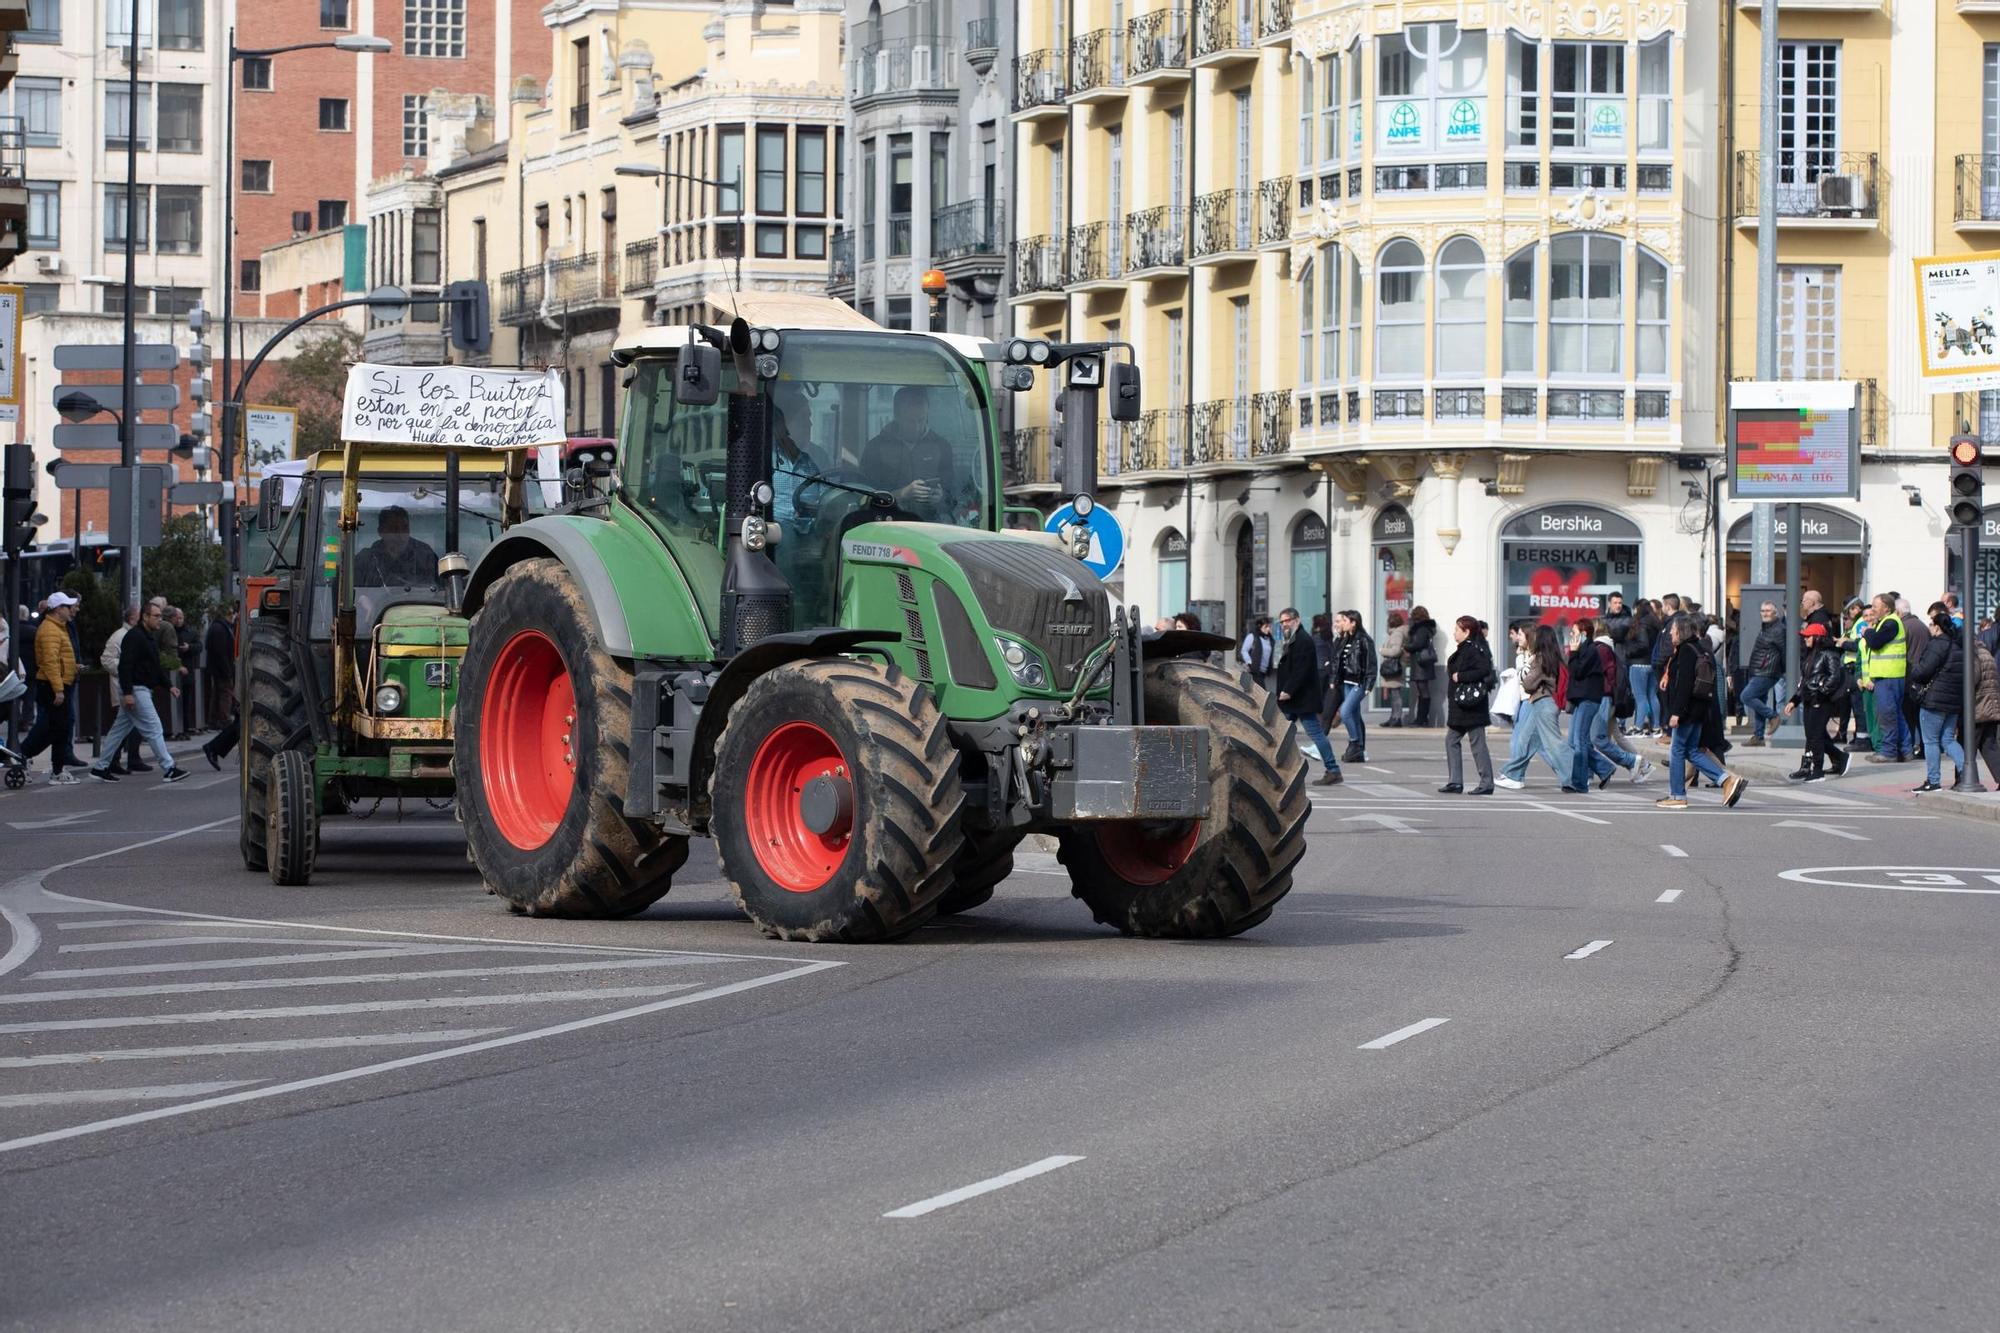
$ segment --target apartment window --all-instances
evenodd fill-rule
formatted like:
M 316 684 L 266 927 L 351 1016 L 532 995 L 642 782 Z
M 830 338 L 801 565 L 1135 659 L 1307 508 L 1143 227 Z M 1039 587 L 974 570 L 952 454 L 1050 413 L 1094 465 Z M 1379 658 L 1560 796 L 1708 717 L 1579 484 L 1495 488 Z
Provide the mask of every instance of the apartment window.
M 157 250 L 163 254 L 196 254 L 200 252 L 202 239 L 202 188 L 198 186 L 179 186 L 159 185 L 157 189 Z
M 324 231 L 345 226 L 347 221 L 347 200 L 321 200 L 317 202 L 316 217 L 316 230 Z
M 162 49 L 181 50 L 201 50 L 204 44 L 204 12 L 205 0 L 158 0 L 159 44 Z
M 27 185 L 27 247 L 33 249 L 55 249 L 60 247 L 60 183 L 29 181 Z
M 239 288 L 245 292 L 261 292 L 261 260 L 241 260 L 239 266 Z
M 1341 112 L 1343 95 L 1341 57 L 1331 54 L 1318 59 L 1318 96 L 1316 141 L 1317 149 L 1301 156 L 1301 165 L 1313 162 L 1325 163 L 1339 160 L 1343 150 L 1343 140 L 1341 132 Z
M 1540 121 L 1539 66 L 1540 51 L 1536 43 L 1510 31 L 1507 41 L 1507 105 L 1506 116 L 1508 149 L 1532 149 L 1538 146 Z
M 1614 375 L 1621 371 L 1620 349 L 1623 319 L 1622 276 L 1622 243 L 1614 237 L 1573 233 L 1555 237 L 1550 246 L 1549 376 Z
M 1338 243 L 1329 243 L 1320 247 L 1318 260 L 1320 295 L 1317 319 L 1320 337 L 1320 357 L 1317 378 L 1323 384 L 1338 380 L 1341 372 L 1342 320 L 1343 309 L 1342 284 L 1344 276 L 1343 249 Z M 1304 382 L 1311 382 L 1314 376 L 1303 376 Z
M 793 208 L 795 213 L 804 216 L 824 216 L 827 210 L 827 188 L 826 133 L 824 129 L 800 128 L 796 135 L 796 157 Z
M 61 80 L 50 78 L 17 78 L 12 85 L 14 114 L 20 118 L 26 146 L 56 147 L 61 143 Z
M 1532 377 L 1535 373 L 1537 249 L 1531 245 L 1518 252 L 1506 262 L 1503 280 L 1503 307 L 1502 372 L 1504 376 Z
M 320 27 L 324 29 L 335 29 L 344 30 L 351 27 L 350 5 L 348 0 L 320 0 Z
M 1415 25 L 1381 39 L 1378 48 L 1377 125 L 1378 147 L 1391 153 L 1472 150 L 1484 145 L 1485 32 L 1461 32 L 1454 22 Z
M 1343 378 L 1349 382 L 1361 378 L 1361 332 L 1365 300 L 1358 254 L 1351 249 L 1346 251 L 1346 265 L 1342 281 L 1345 297 L 1346 311 L 1343 329 L 1346 361 Z
M 1357 40 L 1344 55 L 1346 93 L 1344 117 L 1347 125 L 1346 144 L 1346 159 L 1351 162 L 1359 162 L 1363 147 L 1362 98 L 1363 62 Z
M 201 152 L 203 135 L 203 88 L 199 84 L 163 84 L 158 87 L 158 112 L 159 146 L 162 151 L 188 153 Z
M 950 139 L 948 133 L 932 133 L 929 137 L 929 173 L 930 207 L 933 218 L 951 204 Z M 1113 191 L 1114 211 L 1111 215 L 1115 223 L 1118 217 L 1115 202 L 1117 196 L 1115 184 Z M 1119 131 L 1113 129 L 1112 134 L 1116 140 Z M 1118 170 L 1114 164 L 1114 181 Z
M 886 303 L 886 327 L 892 330 L 907 331 L 912 330 L 913 301 L 907 297 L 889 299 Z
M 890 231 L 888 253 L 891 257 L 908 256 L 912 252 L 911 215 L 913 203 L 913 143 L 911 134 L 892 135 L 889 141 L 889 190 L 888 219 Z
M 15 34 L 17 41 L 37 43 L 59 43 L 61 39 L 61 0 L 27 0 L 28 23 L 26 28 Z
M 103 312 L 109 314 L 121 314 L 125 312 L 124 289 L 122 283 L 111 283 L 103 287 Z M 153 292 L 150 288 L 138 287 L 134 293 L 133 310 L 135 314 L 151 313 Z
M 1302 267 L 1295 284 L 1298 296 L 1298 338 L 1297 383 L 1302 386 L 1313 382 L 1315 361 L 1313 351 L 1314 326 L 1316 309 L 1315 298 L 1315 269 L 1309 260 Z M 1307 100 L 1304 105 L 1311 106 Z
M 832 203 L 836 217 L 844 217 L 846 200 L 845 189 L 846 181 L 845 128 L 837 128 L 834 134 L 834 148 L 833 163 L 834 187 Z
M 762 258 L 783 258 L 786 254 L 786 244 L 787 228 L 783 223 L 763 223 L 756 226 L 754 239 L 756 256 Z
M 1435 379 L 1470 379 L 1482 377 L 1485 371 L 1485 262 L 1481 247 L 1469 237 L 1459 236 L 1447 242 L 1440 250 L 1437 265 Z
M 120 81 L 105 85 L 105 144 L 107 148 L 122 150 L 128 147 L 128 135 L 135 135 L 137 149 L 144 150 L 150 146 L 152 126 L 152 89 L 150 84 L 142 83 L 138 85 L 136 133 L 133 128 L 134 103 L 127 83 Z
M 61 283 L 22 283 L 24 294 L 23 313 L 29 315 L 56 311 L 60 303 L 62 287 Z
M 434 208 L 419 208 L 412 211 L 411 260 L 410 275 L 412 284 L 420 286 L 434 286 L 441 281 L 441 211 Z
M 1839 336 L 1840 268 L 1828 266 L 1780 265 L 1778 276 L 1778 375 L 1785 380 L 1829 380 L 1838 378 L 1840 351 Z
M 1779 212 L 1814 212 L 1818 206 L 1814 193 L 1818 179 L 1837 170 L 1839 147 L 1839 44 L 1831 42 L 1781 42 L 1780 47 L 1779 80 Z M 1803 202 L 1786 200 L 1787 192 L 1806 196 Z
M 1394 240 L 1382 249 L 1378 263 L 1376 317 L 1376 377 L 1386 379 L 1422 379 L 1424 374 L 1425 266 L 1420 249 L 1410 240 Z
M 1297 92 L 1299 115 L 1297 134 L 1296 162 L 1301 173 L 1317 158 L 1314 149 L 1315 136 L 1313 127 L 1317 104 L 1314 96 L 1315 80 L 1315 64 L 1309 60 L 1301 60 L 1299 64 L 1299 82 Z M 1320 68 L 1326 67 L 1327 59 L 1323 57 L 1319 63 Z
M 318 128 L 323 131 L 346 132 L 349 127 L 349 104 L 347 99 L 339 98 L 321 98 L 318 102 Z
M 411 56 L 460 59 L 465 56 L 466 0 L 404 0 L 404 55 Z
M 827 257 L 826 240 L 826 228 L 822 226 L 800 226 L 795 229 L 794 242 L 794 256 L 801 259 L 822 259 Z
M 149 222 L 151 211 L 150 185 L 139 185 L 136 190 L 135 207 L 128 212 L 126 186 L 121 183 L 104 185 L 104 233 L 107 250 L 126 245 L 128 221 L 135 218 L 134 244 L 141 250 L 149 248 L 150 241 Z
M 1113 127 L 1107 132 L 1106 153 L 1107 202 L 1106 213 L 1108 237 L 1106 249 L 1109 261 L 1108 273 L 1115 277 L 1123 273 L 1124 205 L 1123 183 L 1124 169 L 1124 142 L 1121 128 Z M 935 194 L 936 178 L 934 174 L 933 185 Z
M 267 159 L 244 159 L 241 163 L 240 190 L 246 193 L 272 193 L 272 162 Z
M 1640 248 L 1637 253 L 1637 272 L 1636 351 L 1637 373 L 1640 378 L 1665 378 L 1668 373 L 1670 310 L 1668 302 L 1669 276 L 1666 264 L 1648 250 Z M 1837 371 L 1837 348 L 1836 353 L 1825 378 L 1832 378 Z
M 421 158 L 428 156 L 428 116 L 427 99 L 423 96 L 406 94 L 403 98 L 402 121 L 402 152 L 405 157 Z
M 862 260 L 867 261 L 875 259 L 877 243 L 877 192 L 879 173 L 876 140 L 868 139 L 861 142 L 862 167 L 861 228 Z
M 201 289 L 186 287 L 171 287 L 157 288 L 153 290 L 154 313 L 161 315 L 187 315 L 201 299 Z
M 241 87 L 247 91 L 269 91 L 272 86 L 271 76 L 272 66 L 271 58 L 266 57 L 246 57 L 240 62 L 241 74 Z
M 768 215 L 782 215 L 786 212 L 787 132 L 783 126 L 760 126 L 756 132 L 756 212 Z
M 588 127 L 589 113 L 590 58 L 588 37 L 572 42 L 573 76 L 573 92 L 569 128 L 571 132 L 580 132 Z
M 1551 56 L 1550 143 L 1553 148 L 1623 155 L 1626 149 L 1625 46 L 1613 43 L 1556 43 Z
M 1638 147 L 1642 152 L 1671 150 L 1672 144 L 1671 39 L 1664 36 L 1642 44 L 1639 49 L 1638 84 Z
M 714 179 L 722 183 L 717 190 L 717 212 L 726 215 L 741 212 L 745 148 L 744 128 L 740 125 L 720 126 L 717 132 L 717 167 Z
M 474 254 L 474 278 L 480 281 L 486 281 L 488 276 L 487 257 L 487 221 L 483 218 L 475 218 L 472 225 L 472 238 Z
M 133 43 L 132 21 L 135 8 L 134 0 L 105 0 L 105 17 L 106 45 L 111 48 L 126 49 Z M 154 22 L 156 10 L 154 5 L 142 2 L 136 5 L 139 24 L 138 43 L 142 50 L 156 46 Z

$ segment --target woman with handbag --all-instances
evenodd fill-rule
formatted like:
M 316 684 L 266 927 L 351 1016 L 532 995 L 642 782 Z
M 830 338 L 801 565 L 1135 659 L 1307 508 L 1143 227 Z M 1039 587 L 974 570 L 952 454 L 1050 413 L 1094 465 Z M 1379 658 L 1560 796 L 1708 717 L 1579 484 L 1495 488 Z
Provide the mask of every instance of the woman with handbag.
M 1451 628 L 1456 646 L 1448 661 L 1448 712 L 1445 745 L 1449 780 L 1439 791 L 1446 794 L 1492 795 L 1494 791 L 1494 775 L 1485 733 L 1491 722 L 1488 700 L 1497 679 L 1492 656 L 1477 618 L 1461 615 Z M 1469 741 L 1480 784 L 1467 794 L 1462 781 L 1463 773 L 1462 742 Z
M 1431 695 L 1438 662 L 1435 641 L 1438 627 L 1424 606 L 1415 606 L 1409 614 L 1405 643 L 1405 673 L 1415 700 L 1407 725 L 1425 727 L 1431 725 Z
M 1407 636 L 1407 618 L 1401 610 L 1389 612 L 1387 632 L 1380 645 L 1378 674 L 1380 678 L 1381 701 L 1389 710 L 1390 716 L 1383 727 L 1403 727 L 1406 702 L 1405 677 L 1405 656 Z

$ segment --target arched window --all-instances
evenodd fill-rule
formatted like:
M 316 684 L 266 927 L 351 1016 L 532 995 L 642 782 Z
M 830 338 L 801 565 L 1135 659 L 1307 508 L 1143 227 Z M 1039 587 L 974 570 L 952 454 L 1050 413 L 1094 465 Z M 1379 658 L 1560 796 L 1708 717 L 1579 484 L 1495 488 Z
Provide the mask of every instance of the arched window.
M 1414 242 L 1396 239 L 1385 246 L 1380 254 L 1376 276 L 1377 294 L 1375 344 L 1377 354 L 1376 377 L 1382 379 L 1422 379 L 1424 375 L 1425 268 L 1422 253 Z
M 1669 276 L 1667 264 L 1643 246 L 1637 251 L 1636 371 L 1640 378 L 1665 378 L 1668 373 L 1670 310 L 1668 302 Z
M 1623 319 L 1622 242 L 1614 236 L 1571 232 L 1554 238 L 1550 245 L 1549 376 L 1615 376 L 1622 371 L 1621 342 Z
M 1508 259 L 1505 267 L 1503 309 L 1503 376 L 1533 377 L 1535 373 L 1536 317 L 1536 279 L 1537 247 L 1531 244 Z
M 1469 237 L 1453 237 L 1440 250 L 1437 264 L 1435 377 L 1439 379 L 1477 379 L 1485 374 L 1485 266 L 1482 248 Z

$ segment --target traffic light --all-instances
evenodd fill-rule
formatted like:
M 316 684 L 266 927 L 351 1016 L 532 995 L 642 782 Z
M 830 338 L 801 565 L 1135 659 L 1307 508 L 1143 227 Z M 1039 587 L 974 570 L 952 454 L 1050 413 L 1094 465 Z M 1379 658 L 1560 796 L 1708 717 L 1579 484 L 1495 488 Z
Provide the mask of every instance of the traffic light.
M 34 513 L 33 451 L 28 444 L 10 444 L 5 446 L 4 463 L 4 484 L 0 484 L 0 507 L 4 507 L 4 513 L 0 513 L 0 542 L 8 551 L 18 551 L 33 543 L 35 529 L 42 520 Z
M 443 292 L 443 300 L 449 303 L 450 342 L 457 350 L 473 355 L 486 355 L 491 347 L 490 295 L 487 283 L 481 280 L 450 282 Z
M 1976 436 L 1963 434 L 1952 437 L 1950 444 L 1949 515 L 1953 527 L 1977 527 L 1981 521 L 1983 506 L 1983 464 L 1981 439 Z
M 202 302 L 197 301 L 188 312 L 188 329 L 197 342 L 204 340 L 209 324 L 209 316 Z

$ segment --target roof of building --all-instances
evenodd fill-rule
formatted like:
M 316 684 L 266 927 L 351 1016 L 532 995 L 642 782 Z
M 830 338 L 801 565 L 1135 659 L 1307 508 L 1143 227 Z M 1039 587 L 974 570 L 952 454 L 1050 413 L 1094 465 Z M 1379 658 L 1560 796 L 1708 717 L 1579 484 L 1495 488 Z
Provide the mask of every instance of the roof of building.
M 472 171 L 485 166 L 505 161 L 509 144 L 503 139 L 486 148 L 470 154 L 451 163 L 433 173 L 433 179 L 442 179 Z

